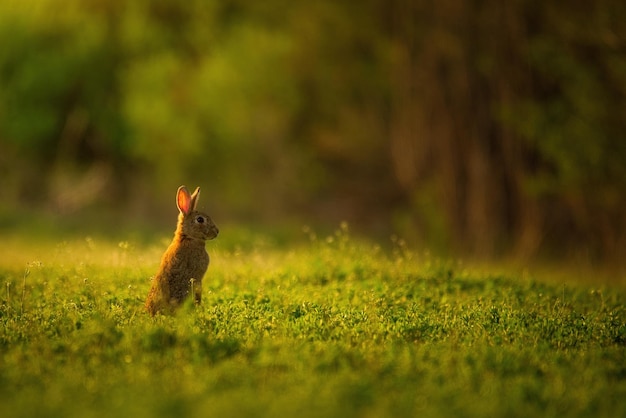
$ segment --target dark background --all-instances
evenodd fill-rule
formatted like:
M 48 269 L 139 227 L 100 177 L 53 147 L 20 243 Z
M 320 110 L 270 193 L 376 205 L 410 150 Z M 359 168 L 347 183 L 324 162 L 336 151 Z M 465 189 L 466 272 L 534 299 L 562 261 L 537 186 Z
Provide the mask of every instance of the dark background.
M 201 204 L 217 221 L 261 226 L 286 225 L 336 226 L 347 220 L 352 230 L 380 239 L 395 234 L 416 245 L 442 253 L 481 258 L 512 257 L 523 259 L 584 257 L 598 263 L 620 262 L 626 252 L 626 1 L 419 1 L 393 0 L 333 1 L 177 1 L 31 1 L 4 1 L 0 5 L 0 209 L 5 229 L 16 219 L 43 214 L 76 219 L 95 213 L 112 227 L 141 221 L 159 228 L 173 223 L 175 189 L 181 184 L 203 187 Z

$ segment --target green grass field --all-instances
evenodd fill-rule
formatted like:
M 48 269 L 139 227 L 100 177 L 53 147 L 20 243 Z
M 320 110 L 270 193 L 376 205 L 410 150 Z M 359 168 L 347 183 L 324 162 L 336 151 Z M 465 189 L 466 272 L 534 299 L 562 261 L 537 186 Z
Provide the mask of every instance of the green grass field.
M 141 308 L 167 239 L 147 245 L 130 242 L 113 243 L 87 238 L 34 245 L 18 238 L 7 238 L 0 263 L 0 417 L 301 417 L 539 417 L 626 417 L 626 292 L 623 287 L 538 281 L 529 274 L 492 274 L 419 255 L 399 244 L 389 251 L 349 237 L 345 227 L 330 237 L 287 249 L 259 240 L 242 247 L 220 245 L 219 239 L 207 245 L 213 261 L 205 278 L 202 306 L 184 306 L 177 316 L 150 318 Z

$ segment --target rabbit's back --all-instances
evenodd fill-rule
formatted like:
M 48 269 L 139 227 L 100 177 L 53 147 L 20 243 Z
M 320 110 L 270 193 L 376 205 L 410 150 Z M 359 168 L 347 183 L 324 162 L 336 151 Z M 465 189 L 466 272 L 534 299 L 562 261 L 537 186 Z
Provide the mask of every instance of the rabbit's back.
M 209 256 L 204 246 L 204 242 L 185 242 L 173 244 L 163 257 L 162 268 L 160 272 L 163 281 L 167 282 L 170 301 L 179 304 L 188 296 L 194 284 L 199 285 L 208 268 L 209 262 Z

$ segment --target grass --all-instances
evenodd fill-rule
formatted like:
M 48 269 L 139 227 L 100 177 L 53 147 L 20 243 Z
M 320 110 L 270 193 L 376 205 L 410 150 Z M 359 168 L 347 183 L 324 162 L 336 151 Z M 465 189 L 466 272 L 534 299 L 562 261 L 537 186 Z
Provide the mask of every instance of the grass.
M 527 275 L 485 273 L 416 254 L 397 241 L 391 252 L 349 237 L 346 226 L 326 239 L 316 239 L 295 249 L 284 250 L 261 239 L 243 249 L 215 242 L 207 245 L 213 261 L 204 280 L 203 304 L 198 308 L 187 304 L 176 316 L 151 318 L 143 312 L 143 302 L 167 240 L 146 246 L 128 242 L 112 243 L 91 238 L 33 246 L 15 237 L 8 240 L 0 264 L 0 416 L 11 417 L 172 417 L 399 417 L 403 416 L 464 417 L 507 416 L 507 417 L 626 417 L 626 292 L 623 288 L 535 280 Z

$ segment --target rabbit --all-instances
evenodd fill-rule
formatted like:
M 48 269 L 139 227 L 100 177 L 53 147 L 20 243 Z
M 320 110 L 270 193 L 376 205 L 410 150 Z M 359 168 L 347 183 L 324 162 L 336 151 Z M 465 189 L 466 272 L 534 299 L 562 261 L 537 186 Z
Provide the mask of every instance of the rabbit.
M 200 190 L 199 186 L 191 196 L 185 186 L 180 186 L 177 192 L 176 200 L 179 211 L 178 221 L 173 240 L 163 255 L 158 272 L 152 281 L 152 285 L 146 300 L 145 307 L 152 317 L 157 313 L 173 313 L 177 307 L 181 305 L 193 290 L 195 303 L 199 304 L 201 300 L 202 279 L 209 265 L 209 256 L 205 248 L 205 240 L 211 240 L 217 237 L 219 230 L 208 215 L 196 210 Z

